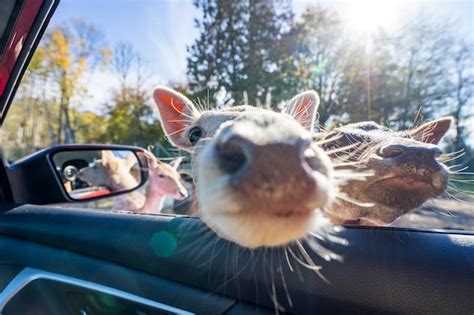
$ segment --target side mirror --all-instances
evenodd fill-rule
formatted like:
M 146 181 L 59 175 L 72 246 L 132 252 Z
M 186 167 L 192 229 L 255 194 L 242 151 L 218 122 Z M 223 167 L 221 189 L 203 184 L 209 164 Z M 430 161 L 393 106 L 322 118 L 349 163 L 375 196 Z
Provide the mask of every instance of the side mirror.
M 65 151 L 56 152 L 52 157 L 53 166 L 56 170 L 63 184 L 65 192 L 72 200 L 89 200 L 95 197 L 103 197 L 118 193 L 123 193 L 131 191 L 139 187 L 143 182 L 142 172 L 136 171 L 143 168 L 135 152 L 131 150 L 119 149 L 121 150 L 87 150 Z
M 15 163 L 8 166 L 7 171 L 14 201 L 18 203 L 46 204 L 79 201 L 88 201 L 130 192 L 142 186 L 146 181 L 148 177 L 147 167 L 143 149 L 136 147 L 117 145 L 59 145 L 38 152 Z

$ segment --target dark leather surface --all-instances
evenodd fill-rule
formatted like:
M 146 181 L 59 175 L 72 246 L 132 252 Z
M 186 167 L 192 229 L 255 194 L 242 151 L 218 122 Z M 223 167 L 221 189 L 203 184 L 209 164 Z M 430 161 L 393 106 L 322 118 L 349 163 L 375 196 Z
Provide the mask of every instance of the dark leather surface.
M 283 249 L 264 249 L 251 251 L 216 238 L 198 219 L 100 212 L 35 206 L 18 206 L 4 206 L 0 219 L 0 234 L 49 245 L 104 260 L 190 286 L 270 307 L 274 305 L 272 297 L 276 294 L 277 299 L 286 309 L 298 314 L 351 312 L 356 313 L 453 314 L 471 314 L 474 310 L 474 234 L 420 232 L 400 229 L 347 228 L 340 235 L 351 243 L 347 246 L 328 244 L 331 249 L 344 257 L 344 262 L 325 262 L 307 248 L 315 263 L 322 266 L 321 272 L 328 281 L 324 281 L 312 271 L 300 265 L 290 257 L 291 270 Z M 177 247 L 173 251 L 174 240 Z
M 200 314 L 222 314 L 236 304 L 234 300 L 202 290 L 177 283 L 105 261 L 96 259 L 60 249 L 24 240 L 8 238 L 0 235 L 0 260 L 0 273 L 4 272 L 4 266 L 14 263 L 18 266 L 27 266 L 76 278 L 104 285 L 185 310 Z M 45 301 L 52 305 L 63 301 L 57 301 L 57 296 L 49 296 L 47 292 L 38 292 Z M 56 312 L 46 312 L 50 314 L 64 314 Z M 17 311 L 13 314 L 24 314 Z

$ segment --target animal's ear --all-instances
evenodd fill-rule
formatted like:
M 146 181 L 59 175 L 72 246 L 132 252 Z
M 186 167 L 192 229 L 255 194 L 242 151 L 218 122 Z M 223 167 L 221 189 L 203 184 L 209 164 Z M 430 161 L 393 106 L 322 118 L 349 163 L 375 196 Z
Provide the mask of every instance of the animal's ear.
M 425 143 L 438 144 L 449 130 L 454 121 L 453 117 L 445 117 L 426 123 L 410 131 L 410 135 L 417 140 Z
M 282 112 L 289 114 L 303 126 L 311 132 L 312 132 L 314 123 L 316 119 L 316 115 L 320 102 L 318 94 L 314 90 L 309 90 L 297 95 L 290 100 Z
M 147 150 L 146 149 L 143 153 L 146 159 L 147 163 L 147 165 L 150 170 L 156 168 L 158 164 L 158 162 L 154 154 Z
M 153 97 L 159 112 L 162 124 L 166 135 L 169 141 L 176 146 L 185 148 L 190 146 L 184 135 L 187 127 L 199 118 L 199 113 L 188 98 L 176 91 L 163 86 L 159 86 L 154 89 Z
M 115 172 L 118 171 L 119 167 L 119 165 L 117 159 L 110 150 L 103 150 L 101 154 L 102 156 L 102 165 Z
M 177 158 L 173 160 L 170 162 L 170 166 L 173 167 L 174 170 L 177 170 L 183 159 L 183 157 L 177 157 Z
M 126 157 L 125 164 L 127 168 L 127 170 L 131 170 L 132 168 L 135 164 L 137 160 L 135 154 L 131 153 Z
M 101 160 L 103 165 L 107 165 L 109 163 L 114 160 L 114 156 L 112 152 L 108 150 L 102 150 L 101 153 Z

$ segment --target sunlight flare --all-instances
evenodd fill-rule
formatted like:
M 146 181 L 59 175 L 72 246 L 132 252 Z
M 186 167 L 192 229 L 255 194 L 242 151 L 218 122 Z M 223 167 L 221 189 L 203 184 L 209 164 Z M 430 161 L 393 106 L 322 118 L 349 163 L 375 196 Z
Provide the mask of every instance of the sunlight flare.
M 343 17 L 348 29 L 349 29 L 355 32 L 364 33 L 372 33 L 380 29 L 384 29 L 386 31 L 390 31 L 396 29 L 400 22 L 402 10 L 404 6 L 405 1 L 401 1 L 391 0 L 387 1 L 373 0 L 360 0 L 348 3 L 342 13 Z

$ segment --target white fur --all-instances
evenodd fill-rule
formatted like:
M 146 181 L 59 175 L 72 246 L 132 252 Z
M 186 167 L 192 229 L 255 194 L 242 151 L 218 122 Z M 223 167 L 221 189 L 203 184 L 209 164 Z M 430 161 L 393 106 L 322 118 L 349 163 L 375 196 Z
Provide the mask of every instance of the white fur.
M 234 107 L 230 109 L 203 112 L 200 116 L 194 115 L 195 109 L 187 108 L 186 113 L 173 113 L 188 123 L 178 134 L 166 136 L 182 149 L 193 151 L 193 174 L 196 186 L 196 194 L 199 207 L 198 213 L 204 222 L 221 237 L 248 248 L 254 248 L 264 246 L 280 246 L 304 237 L 317 223 L 316 215 L 317 209 L 329 205 L 334 198 L 335 189 L 331 174 L 324 175 L 317 172 L 313 173 L 318 185 L 313 196 L 310 196 L 305 204 L 295 205 L 309 210 L 300 214 L 292 213 L 286 216 L 262 209 L 255 209 L 238 199 L 238 194 L 229 184 L 231 176 L 221 170 L 215 158 L 215 148 L 217 141 L 222 141 L 229 135 L 238 135 L 250 140 L 257 145 L 264 145 L 276 143 L 294 143 L 305 139 L 309 140 L 319 102 L 316 92 L 308 91 L 296 96 L 290 101 L 285 113 L 277 113 L 248 106 Z M 156 103 L 160 112 L 168 113 L 173 108 L 172 104 L 164 104 L 161 99 L 162 94 L 171 95 L 182 104 L 192 104 L 185 96 L 163 87 L 157 87 L 154 93 Z M 193 147 L 187 139 L 187 130 L 195 126 L 200 127 L 206 140 L 201 140 Z M 173 121 L 162 121 L 166 131 L 176 129 Z M 329 158 L 321 162 L 331 170 Z M 321 151 L 317 151 L 318 155 L 326 155 Z M 263 185 L 272 183 L 261 182 Z
M 316 211 L 311 212 L 309 215 L 302 218 L 286 218 L 273 216 L 259 211 L 247 211 L 243 213 L 215 213 L 211 215 L 206 211 L 202 211 L 200 214 L 203 221 L 215 231 L 221 237 L 248 248 L 255 248 L 264 246 L 270 247 L 283 245 L 300 238 L 304 237 L 315 223 Z

